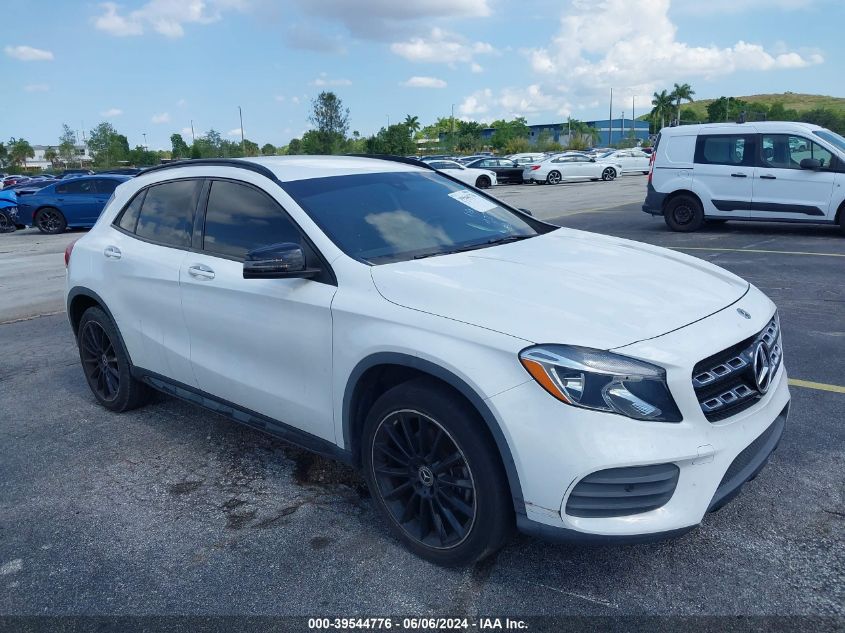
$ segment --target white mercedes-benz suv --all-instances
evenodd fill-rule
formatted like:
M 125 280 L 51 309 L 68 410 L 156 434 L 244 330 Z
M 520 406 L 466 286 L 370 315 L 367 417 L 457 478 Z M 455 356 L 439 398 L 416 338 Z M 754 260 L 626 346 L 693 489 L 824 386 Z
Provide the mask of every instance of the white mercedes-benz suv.
M 657 539 L 687 531 L 724 503 L 761 469 L 783 434 L 789 402 L 778 315 L 772 302 L 751 284 L 702 260 L 648 245 L 549 225 L 416 161 L 396 158 L 294 156 L 237 160 L 197 160 L 156 167 L 119 186 L 93 229 L 67 249 L 67 306 L 85 377 L 97 401 L 114 412 L 144 405 L 152 388 L 190 401 L 235 420 L 362 468 L 376 507 L 398 538 L 417 554 L 440 564 L 463 565 L 495 552 L 515 526 L 526 533 L 570 541 L 613 542 Z

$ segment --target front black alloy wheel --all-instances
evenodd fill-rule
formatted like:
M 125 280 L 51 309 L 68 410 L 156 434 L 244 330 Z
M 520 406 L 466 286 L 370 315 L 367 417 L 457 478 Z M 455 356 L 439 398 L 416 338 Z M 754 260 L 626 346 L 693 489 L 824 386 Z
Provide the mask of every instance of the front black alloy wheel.
M 468 565 L 489 556 L 503 544 L 513 528 L 514 512 L 509 485 L 497 447 L 479 414 L 464 398 L 443 383 L 430 377 L 420 377 L 395 386 L 379 397 L 370 409 L 363 428 L 361 450 L 364 474 L 376 508 L 384 518 L 392 531 L 412 552 L 434 563 L 447 566 Z
M 444 549 L 458 545 L 466 539 L 476 518 L 476 492 L 471 470 L 463 453 L 449 433 L 435 420 L 417 411 L 401 410 L 391 413 L 380 422 L 372 447 L 372 466 L 378 491 L 394 521 L 410 537 L 431 548 Z
M 124 347 L 116 326 L 106 312 L 99 307 L 90 307 L 83 314 L 80 320 L 77 333 L 77 342 L 84 375 L 89 386 L 97 401 L 103 406 L 113 411 L 123 412 L 141 406 L 149 400 L 151 392 L 150 388 L 132 376 L 129 357 Z

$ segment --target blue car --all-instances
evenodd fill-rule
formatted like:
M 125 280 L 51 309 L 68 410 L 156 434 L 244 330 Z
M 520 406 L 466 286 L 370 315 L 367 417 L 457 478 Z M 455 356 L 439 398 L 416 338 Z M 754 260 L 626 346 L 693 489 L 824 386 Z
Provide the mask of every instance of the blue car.
M 65 231 L 68 227 L 79 228 L 89 228 L 94 225 L 109 198 L 119 184 L 130 179 L 129 175 L 105 175 L 85 176 L 56 182 L 18 200 L 18 215 L 21 223 L 37 227 L 42 233 L 55 234 Z

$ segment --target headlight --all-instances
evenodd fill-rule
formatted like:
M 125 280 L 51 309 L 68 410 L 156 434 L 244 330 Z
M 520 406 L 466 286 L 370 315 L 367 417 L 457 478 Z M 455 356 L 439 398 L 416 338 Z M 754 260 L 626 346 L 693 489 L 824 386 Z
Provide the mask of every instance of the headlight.
M 682 417 L 666 384 L 666 373 L 663 368 L 632 358 L 595 349 L 566 345 L 544 345 L 526 348 L 519 355 L 521 363 L 529 373 L 543 388 L 560 401 L 575 407 L 620 414 L 638 420 L 668 422 L 680 422 Z

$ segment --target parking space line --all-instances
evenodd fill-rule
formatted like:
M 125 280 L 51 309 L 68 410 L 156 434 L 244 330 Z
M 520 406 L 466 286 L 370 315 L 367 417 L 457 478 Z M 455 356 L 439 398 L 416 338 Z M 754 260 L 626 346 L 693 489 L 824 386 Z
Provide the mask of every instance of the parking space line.
M 698 247 L 691 247 L 670 246 L 666 247 L 675 250 L 717 251 L 732 252 L 745 252 L 771 254 L 796 255 L 828 256 L 832 257 L 845 257 L 845 253 L 824 253 L 812 252 L 790 251 L 754 249 L 734 248 Z
M 841 386 L 802 380 L 798 379 L 789 379 L 788 383 L 790 386 L 794 386 L 812 389 L 845 394 L 845 386 Z

